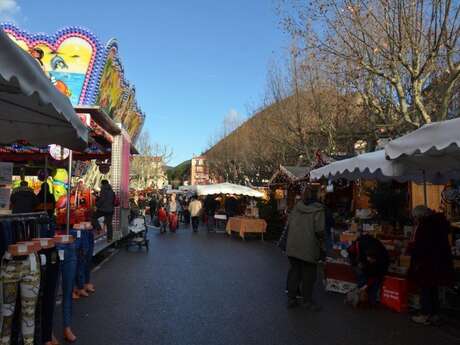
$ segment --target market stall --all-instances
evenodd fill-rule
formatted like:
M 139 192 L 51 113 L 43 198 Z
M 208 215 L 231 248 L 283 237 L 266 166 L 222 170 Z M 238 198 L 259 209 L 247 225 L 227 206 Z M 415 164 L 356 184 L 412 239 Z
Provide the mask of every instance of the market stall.
M 269 187 L 273 192 L 274 196 L 277 201 L 278 210 L 283 211 L 294 208 L 296 198 L 301 192 L 303 184 L 307 183 L 309 180 L 309 168 L 304 166 L 285 166 L 281 165 L 279 169 L 274 174 L 270 180 Z
M 42 34 L 32 34 L 22 30 L 11 24 L 1 24 L 2 28 L 17 46 L 30 54 L 29 58 L 55 87 L 53 90 L 66 96 L 79 116 L 79 124 L 91 130 L 91 144 L 89 149 L 72 151 L 72 159 L 87 165 L 91 159 L 90 168 L 94 170 L 103 167 L 104 175 L 109 178 L 121 206 L 116 207 L 113 219 L 114 241 L 128 234 L 129 194 L 129 167 L 131 152 L 135 151 L 133 144 L 138 136 L 144 121 L 144 115 L 137 105 L 134 87 L 125 79 L 124 70 L 119 57 L 117 40 L 111 40 L 104 46 L 92 32 L 78 27 L 69 27 L 61 30 L 52 35 Z M 87 181 L 87 188 L 91 189 L 98 188 L 101 177 Z M 37 153 L 33 151 L 32 155 L 35 159 Z M 86 176 L 80 176 L 85 180 Z
M 385 150 L 367 153 L 314 170 L 310 173 L 313 179 L 319 179 L 323 178 L 333 180 L 343 178 L 361 183 L 365 179 L 386 182 L 377 184 L 368 193 L 372 198 L 369 209 L 358 209 L 345 229 L 332 229 L 334 239 L 333 244 L 333 249 L 329 254 L 325 268 L 326 282 L 326 288 L 330 291 L 346 293 L 356 285 L 356 276 L 344 251 L 358 238 L 359 234 L 368 234 L 380 240 L 388 250 L 391 260 L 389 272 L 383 284 L 382 303 L 395 310 L 400 311 L 407 310 L 409 305 L 413 307 L 417 306 L 417 291 L 412 288 L 406 278 L 409 266 L 408 247 L 413 231 L 413 227 L 408 220 L 396 221 L 396 214 L 408 218 L 410 210 L 409 201 L 404 192 L 398 192 L 398 188 L 392 181 L 418 181 L 426 185 L 427 182 L 446 182 L 450 179 L 460 177 L 455 160 L 449 160 L 447 156 L 438 155 L 431 160 L 426 160 L 419 156 L 412 159 L 386 159 Z M 377 204 L 387 198 L 383 206 L 376 212 Z M 394 210 L 392 214 L 387 210 Z
M 264 240 L 264 233 L 266 232 L 267 224 L 265 220 L 261 219 L 245 217 L 230 217 L 226 225 L 226 230 L 229 236 L 233 232 L 237 232 L 242 239 L 245 239 L 245 234 L 250 233 L 261 234 L 261 239 Z
M 71 235 L 55 235 L 48 212 L 33 212 L 35 201 L 35 194 L 24 182 L 10 194 L 12 188 L 13 163 L 1 162 L 0 176 L 3 213 L 0 217 L 2 262 L 0 267 L 4 292 L 8 291 L 10 297 L 2 299 L 2 342 L 17 344 L 20 337 L 26 344 L 32 344 L 36 338 L 41 343 L 47 343 L 52 341 L 53 318 L 59 268 L 61 266 L 63 281 L 68 277 L 73 281 L 71 262 L 71 258 L 75 253 L 74 240 Z M 74 149 L 84 149 L 88 140 L 88 132 L 75 113 L 67 98 L 58 92 L 35 61 L 9 39 L 4 32 L 0 30 L 0 115 L 5 123 L 1 126 L 2 144 L 10 144 L 19 141 L 43 145 L 58 143 Z M 27 277 L 29 291 L 27 296 L 22 296 L 12 284 L 10 275 L 15 273 L 20 264 L 22 274 Z M 72 287 L 63 287 L 63 308 L 71 308 Z M 12 334 L 12 328 L 21 329 L 18 323 L 27 324 L 22 329 L 22 334 Z M 69 321 L 64 326 L 68 335 L 72 334 Z M 21 311 L 16 302 L 22 300 L 21 306 L 31 309 Z M 8 212 L 10 199 L 12 203 L 13 215 Z
M 221 202 L 219 202 L 220 207 L 215 207 L 216 211 L 212 217 L 218 232 L 221 224 L 227 233 L 238 232 L 243 239 L 245 233 L 252 233 L 263 234 L 266 230 L 266 223 L 258 218 L 258 210 L 255 203 L 250 200 L 264 197 L 264 193 L 258 191 L 249 187 L 245 186 L 228 183 L 219 183 L 221 184 L 201 185 L 196 186 L 196 194 L 200 197 L 205 197 L 209 198 L 205 202 L 205 209 L 211 198 L 218 197 Z M 214 203 L 215 199 L 211 201 Z
M 0 139 L 1 200 L 0 233 L 5 257 L 12 257 L 31 262 L 28 266 L 33 272 L 34 291 L 40 296 L 47 295 L 46 304 L 42 300 L 43 309 L 34 320 L 28 320 L 26 315 L 12 305 L 9 313 L 3 315 L 2 321 L 16 327 L 16 320 L 35 326 L 40 330 L 44 327 L 48 330 L 42 342 L 50 343 L 57 283 L 61 279 L 63 311 L 71 310 L 73 297 L 95 292 L 90 280 L 92 253 L 108 245 L 107 241 L 94 242 L 94 238 L 104 234 L 94 233 L 90 221 L 94 201 L 93 190 L 98 184 L 80 183 L 91 166 L 99 170 L 102 176 L 110 172 L 110 179 L 121 202 L 120 207 L 115 207 L 115 239 L 121 238 L 127 231 L 127 201 L 129 178 L 129 161 L 134 142 L 142 126 L 144 116 L 137 106 L 134 88 L 126 82 L 118 56 L 118 46 L 114 40 L 104 47 L 91 32 L 80 28 L 66 28 L 53 35 L 27 33 L 10 24 L 1 24 L 0 36 L 0 116 L 2 141 Z M 71 312 L 63 312 L 64 338 L 72 343 L 76 339 L 71 328 Z M 16 213 L 22 206 L 32 209 L 36 206 L 45 206 L 44 212 Z M 32 334 L 21 334 L 25 341 L 31 344 L 30 337 L 39 337 L 31 326 Z M 40 272 L 57 272 L 45 281 L 40 281 Z M 9 269 L 2 260 L 2 270 Z

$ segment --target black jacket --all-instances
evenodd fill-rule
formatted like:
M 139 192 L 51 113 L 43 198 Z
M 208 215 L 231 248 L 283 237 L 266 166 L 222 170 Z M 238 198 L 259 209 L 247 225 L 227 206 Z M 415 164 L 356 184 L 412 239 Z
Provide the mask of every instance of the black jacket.
M 12 213 L 16 214 L 19 213 L 26 213 L 33 212 L 38 204 L 38 200 L 35 194 L 31 188 L 27 187 L 19 187 L 14 189 L 10 199 L 12 206 Z
M 102 212 L 109 213 L 114 213 L 115 195 L 110 185 L 102 185 L 100 195 L 96 203 L 97 209 Z
M 389 256 L 388 252 L 382 243 L 377 239 L 369 235 L 361 235 L 352 245 L 349 249 L 350 258 L 353 265 L 361 265 L 363 273 L 368 277 L 383 277 L 387 272 L 390 262 Z M 376 257 L 376 263 L 370 263 L 367 259 L 369 252 Z

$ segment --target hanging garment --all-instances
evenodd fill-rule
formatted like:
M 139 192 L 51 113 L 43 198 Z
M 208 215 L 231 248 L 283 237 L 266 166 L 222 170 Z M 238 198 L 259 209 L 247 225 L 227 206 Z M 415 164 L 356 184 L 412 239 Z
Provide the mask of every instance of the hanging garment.
M 71 327 L 73 302 L 72 299 L 72 294 L 76 276 L 77 262 L 76 248 L 75 243 L 62 244 L 60 243 L 56 245 L 58 251 L 61 262 L 60 268 L 60 272 L 62 281 L 62 288 L 63 300 L 62 304 L 63 316 L 63 327 Z
M 13 319 L 16 312 L 16 300 L 19 293 L 21 304 L 21 328 L 24 345 L 34 345 L 35 317 L 35 312 L 40 285 L 40 273 L 36 254 L 31 254 L 24 256 L 13 257 L 7 252 L 3 258 L 0 273 L 0 279 L 3 289 L 2 319 L 0 345 L 10 345 Z
M 88 249 L 86 255 L 85 265 L 83 274 L 84 278 L 84 284 L 88 284 L 90 283 L 91 273 L 91 268 L 94 250 L 94 242 L 95 244 L 94 234 L 93 230 L 87 230 L 86 233 L 88 245 Z
M 87 236 L 87 230 L 71 230 L 70 233 L 74 238 L 76 240 L 74 241 L 77 259 L 77 264 L 76 279 L 75 284 L 78 289 L 83 289 L 85 284 L 84 279 L 85 270 L 86 266 L 86 262 L 88 254 L 87 253 L 89 249 L 89 244 Z
M 41 280 L 39 296 L 39 300 L 37 304 L 35 322 L 36 327 L 35 330 L 34 345 L 40 345 L 52 341 L 52 336 L 53 324 L 59 273 L 60 262 L 56 248 L 50 248 L 48 249 L 42 249 L 39 254 L 41 265 Z

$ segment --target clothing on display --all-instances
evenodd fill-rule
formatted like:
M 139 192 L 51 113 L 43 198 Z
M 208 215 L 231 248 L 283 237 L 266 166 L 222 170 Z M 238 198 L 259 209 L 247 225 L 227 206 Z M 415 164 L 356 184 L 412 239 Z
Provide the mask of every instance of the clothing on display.
M 13 257 L 7 253 L 3 257 L 0 276 L 3 288 L 2 315 L 2 323 L 1 327 L 2 333 L 0 340 L 0 345 L 9 345 L 11 338 L 12 323 L 16 310 L 16 302 L 19 292 L 21 297 L 21 328 L 24 345 L 34 345 L 35 319 L 35 314 L 40 286 L 40 273 L 37 261 L 37 256 L 34 254 Z
M 35 345 L 41 345 L 52 340 L 54 313 L 58 283 L 60 263 L 58 253 L 56 248 L 51 248 L 47 249 L 43 249 L 38 253 L 40 258 L 41 266 L 41 282 L 39 296 L 39 300 L 37 304 L 36 317 Z
M 61 243 L 56 245 L 61 261 L 61 265 L 60 269 L 62 288 L 62 300 L 63 320 L 63 324 L 64 328 L 71 326 L 72 316 L 72 303 L 73 305 L 72 296 L 73 288 L 75 284 L 75 280 L 77 267 L 77 263 L 76 246 L 74 242 L 72 243 Z
M 77 258 L 75 248 L 75 243 L 61 243 L 55 244 L 55 229 L 53 220 L 44 212 L 35 213 L 0 216 L 0 253 L 1 257 L 0 276 L 0 281 L 3 291 L 3 296 L 1 302 L 0 345 L 33 345 L 40 345 L 53 340 L 53 331 L 54 315 L 59 278 L 62 277 L 64 326 L 69 326 L 71 322 L 72 304 L 72 291 L 76 281 Z M 87 249 L 81 253 L 84 264 L 81 268 L 82 282 L 89 281 L 89 275 L 85 261 L 89 258 L 88 253 L 92 249 L 91 236 L 85 236 L 79 244 Z M 25 251 L 24 255 L 13 252 L 15 247 Z M 17 243 L 27 241 L 22 245 Z

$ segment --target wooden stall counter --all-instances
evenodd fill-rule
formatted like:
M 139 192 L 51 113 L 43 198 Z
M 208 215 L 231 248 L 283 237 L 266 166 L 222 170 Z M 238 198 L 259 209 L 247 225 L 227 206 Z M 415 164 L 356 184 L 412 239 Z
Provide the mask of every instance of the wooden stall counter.
M 226 226 L 226 230 L 229 235 L 231 235 L 231 232 L 238 232 L 241 238 L 245 238 L 245 233 L 260 233 L 263 241 L 265 231 L 266 233 L 267 224 L 265 220 L 256 218 L 240 217 L 231 217 L 228 221 Z

